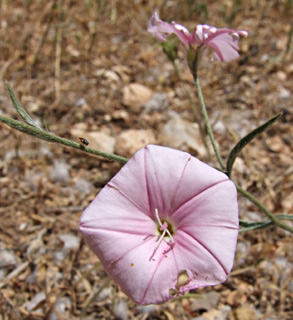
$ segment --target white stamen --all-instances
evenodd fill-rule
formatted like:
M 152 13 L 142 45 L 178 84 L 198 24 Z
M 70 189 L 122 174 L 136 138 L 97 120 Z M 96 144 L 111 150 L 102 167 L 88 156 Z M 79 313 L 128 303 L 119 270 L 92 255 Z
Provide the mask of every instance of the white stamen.
M 156 208 L 155 207 L 155 212 L 157 220 L 160 226 L 162 227 L 162 223 L 159 217 L 158 209 Z
M 169 230 L 168 231 L 168 226 L 167 222 L 162 223 L 159 217 L 159 213 L 157 208 L 155 208 L 155 214 L 158 222 L 161 228 L 159 229 L 163 232 L 157 241 L 158 242 L 154 250 L 154 251 L 149 260 L 151 260 L 155 254 L 158 248 L 163 240 L 164 237 L 166 233 L 167 233 L 171 240 L 167 243 L 170 247 L 174 244 L 175 244 L 174 238 L 172 236 Z M 166 226 L 167 224 L 167 228 Z

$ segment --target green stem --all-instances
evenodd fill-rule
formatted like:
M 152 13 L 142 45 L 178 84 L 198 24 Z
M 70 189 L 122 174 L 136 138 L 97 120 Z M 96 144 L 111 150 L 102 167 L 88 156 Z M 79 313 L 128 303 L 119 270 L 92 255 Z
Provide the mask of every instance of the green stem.
M 209 120 L 205 104 L 201 89 L 199 82 L 199 80 L 197 76 L 193 74 L 197 91 L 200 104 L 203 115 L 208 133 L 215 153 L 220 166 L 222 170 L 225 170 L 225 166 L 221 157 L 220 153 L 216 144 L 214 136 L 212 130 Z
M 61 144 L 92 154 L 123 163 L 126 163 L 129 159 L 122 157 L 112 154 L 104 152 L 85 146 L 73 141 L 60 137 L 48 132 L 32 126 L 20 121 L 12 119 L 2 116 L 0 116 L 0 121 L 6 124 L 10 127 L 22 132 L 50 142 L 53 142 Z
M 195 116 L 195 120 L 199 127 L 200 132 L 202 139 L 202 140 L 207 151 L 208 157 L 210 157 L 210 149 L 206 139 L 206 135 L 204 131 L 204 128 L 201 121 L 199 119 L 199 112 L 196 108 L 195 106 L 195 102 L 193 97 L 183 78 L 175 61 L 171 61 L 173 65 L 175 72 L 178 78 L 182 84 L 185 91 L 191 104 L 191 106 Z
M 293 228 L 286 224 L 280 221 L 264 206 L 251 194 L 247 191 L 238 186 L 236 186 L 239 193 L 240 192 L 242 194 L 254 204 L 271 219 L 274 224 L 292 233 L 293 233 Z

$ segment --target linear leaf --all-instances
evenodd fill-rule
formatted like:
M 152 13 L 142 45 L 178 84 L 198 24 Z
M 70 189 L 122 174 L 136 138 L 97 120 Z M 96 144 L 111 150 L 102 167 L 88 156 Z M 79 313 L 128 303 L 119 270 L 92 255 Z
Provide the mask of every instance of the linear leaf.
M 274 225 L 275 224 L 271 221 L 261 222 L 255 222 L 240 220 L 239 223 L 240 226 L 244 228 L 240 228 L 239 232 L 243 232 L 260 229 L 263 229 L 270 226 Z M 276 215 L 276 217 L 280 220 L 289 220 L 293 221 L 293 215 L 281 214 Z
M 260 126 L 249 133 L 244 137 L 234 146 L 229 155 L 227 161 L 227 166 L 226 168 L 228 176 L 231 178 L 232 169 L 236 158 L 245 146 L 257 136 L 263 132 L 267 129 L 276 121 L 282 116 L 282 112 L 280 112 L 280 113 L 273 117 L 269 120 Z
M 24 109 L 21 105 L 18 99 L 8 81 L 4 80 L 4 82 L 9 92 L 9 94 L 13 104 L 17 111 L 20 115 L 25 121 L 28 124 L 32 126 L 41 130 L 43 129 L 30 117 L 30 116 Z

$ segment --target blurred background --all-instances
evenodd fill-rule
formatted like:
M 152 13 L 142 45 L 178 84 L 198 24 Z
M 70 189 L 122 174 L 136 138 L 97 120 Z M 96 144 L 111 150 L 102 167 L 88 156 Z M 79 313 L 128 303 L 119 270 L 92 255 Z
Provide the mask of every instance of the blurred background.
M 209 51 L 202 61 L 199 76 L 211 121 L 222 155 L 226 159 L 233 145 L 247 133 L 282 110 L 284 115 L 271 129 L 256 139 L 245 149 L 236 163 L 233 175 L 234 180 L 257 197 L 274 213 L 292 213 L 293 152 L 292 145 L 292 87 L 293 71 L 292 48 L 292 0 L 163 1 L 41 0 L 2 0 L 0 4 L 0 78 L 9 81 L 22 105 L 39 124 L 53 133 L 78 142 L 79 136 L 87 139 L 91 147 L 130 158 L 139 149 L 149 143 L 165 145 L 187 151 L 209 164 L 217 164 L 214 156 L 209 155 L 204 145 L 191 107 L 192 101 L 197 102 L 192 76 L 187 68 L 185 48 L 174 38 L 177 53 L 176 68 L 168 59 L 158 41 L 147 32 L 147 22 L 156 9 L 162 19 L 182 24 L 191 30 L 199 23 L 248 31 L 249 37 L 240 41 L 240 58 L 229 63 L 211 62 Z M 122 319 L 163 319 L 219 319 L 251 320 L 256 319 L 292 319 L 292 297 L 293 291 L 292 268 L 292 238 L 286 231 L 273 227 L 263 230 L 240 234 L 234 268 L 227 281 L 223 284 L 194 291 L 189 295 L 160 306 L 139 306 L 128 299 L 108 277 L 97 259 L 84 243 L 78 230 L 79 217 L 98 192 L 120 168 L 120 164 L 101 159 L 60 145 L 45 142 L 18 132 L 0 123 L 0 319 Z M 245 199 L 239 196 L 240 218 L 251 221 L 265 220 L 264 215 Z M 0 88 L 0 115 L 19 119 L 2 81 Z M 200 300 L 193 294 L 201 294 Z

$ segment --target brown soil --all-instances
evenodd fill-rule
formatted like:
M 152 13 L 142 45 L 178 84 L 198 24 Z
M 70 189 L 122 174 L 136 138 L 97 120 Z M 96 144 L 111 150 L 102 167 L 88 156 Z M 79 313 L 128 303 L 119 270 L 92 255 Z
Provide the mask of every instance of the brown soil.
M 72 129 L 81 126 L 84 131 L 101 131 L 115 138 L 125 129 L 150 129 L 160 145 L 159 131 L 167 120 L 170 110 L 179 113 L 185 120 L 194 121 L 190 102 L 179 79 L 157 41 L 146 30 L 147 22 L 156 7 L 161 9 L 160 18 L 170 21 L 174 20 L 191 28 L 200 22 L 220 27 L 226 26 L 249 31 L 249 37 L 240 41 L 241 57 L 230 63 L 210 62 L 208 58 L 203 60 L 200 71 L 200 78 L 209 113 L 213 123 L 220 122 L 226 130 L 215 132 L 224 160 L 237 139 L 282 110 L 284 116 L 268 131 L 256 139 L 242 153 L 234 174 L 235 181 L 253 194 L 274 213 L 292 213 L 293 152 L 292 145 L 292 87 L 293 73 L 292 50 L 292 0 L 232 1 L 125 1 L 17 0 L 0 2 L 0 70 L 1 78 L 9 81 L 26 110 L 51 132 L 78 142 L 78 137 L 72 135 Z M 240 234 L 234 269 L 226 282 L 220 285 L 190 292 L 203 295 L 201 300 L 191 296 L 156 307 L 143 308 L 130 301 L 108 277 L 96 257 L 81 240 L 78 226 L 80 214 L 104 185 L 122 166 L 60 145 L 45 142 L 23 134 L 0 124 L 0 255 L 7 263 L 0 262 L 0 319 L 127 319 L 192 319 L 202 315 L 202 319 L 292 319 L 292 259 L 293 253 L 292 238 L 288 232 L 276 227 Z M 131 82 L 143 84 L 156 92 L 165 92 L 169 98 L 169 107 L 156 110 L 134 110 L 122 104 L 122 89 Z M 252 204 L 239 196 L 240 216 L 244 220 L 267 219 Z M 195 93 L 192 78 L 187 67 L 184 48 L 178 44 L 178 65 L 187 86 Z M 0 114 L 20 119 L 10 102 L 8 94 L 2 84 L 0 100 Z M 62 181 L 52 178 L 52 171 L 62 161 L 67 165 L 68 175 Z M 216 293 L 216 302 L 208 306 L 203 302 L 210 291 Z M 201 160 L 215 165 L 215 158 L 202 157 Z M 63 239 L 64 234 L 74 236 L 71 240 Z M 195 150 L 187 150 L 196 155 Z

